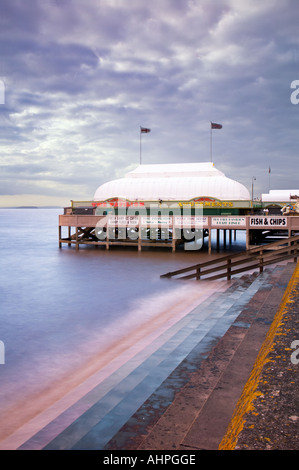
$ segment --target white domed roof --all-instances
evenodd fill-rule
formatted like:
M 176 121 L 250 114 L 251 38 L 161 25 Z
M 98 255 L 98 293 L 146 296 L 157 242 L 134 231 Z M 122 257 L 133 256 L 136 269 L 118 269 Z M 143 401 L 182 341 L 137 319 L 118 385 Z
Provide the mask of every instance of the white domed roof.
M 169 164 L 141 165 L 121 179 L 113 180 L 98 187 L 94 196 L 94 201 L 104 201 L 108 199 L 117 197 L 133 201 L 137 200 L 144 201 L 170 200 L 177 201 L 187 201 L 199 197 L 211 197 L 221 200 L 250 200 L 250 195 L 246 187 L 236 181 L 228 178 L 220 171 L 215 168 L 213 163 L 189 163 L 185 164 Z

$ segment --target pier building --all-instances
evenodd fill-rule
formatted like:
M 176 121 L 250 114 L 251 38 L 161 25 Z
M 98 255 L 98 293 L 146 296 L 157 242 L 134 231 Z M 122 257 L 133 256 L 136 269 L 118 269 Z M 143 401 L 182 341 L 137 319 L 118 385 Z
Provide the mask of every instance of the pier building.
M 59 247 L 62 243 L 75 244 L 77 250 L 80 244 L 103 246 L 108 250 L 112 245 L 135 246 L 140 250 L 145 246 L 158 247 L 169 247 L 174 251 L 182 244 L 185 250 L 201 248 L 203 242 L 207 237 L 211 253 L 211 231 L 216 230 L 217 249 L 219 249 L 220 233 L 223 232 L 223 242 L 225 247 L 227 232 L 231 243 L 233 234 L 235 239 L 237 230 L 246 230 L 246 246 L 262 243 L 267 236 L 280 235 L 290 236 L 299 231 L 299 218 L 283 213 L 288 198 L 275 192 L 268 197 L 264 195 L 264 199 L 253 201 L 247 188 L 239 182 L 229 178 L 211 162 L 197 163 L 140 165 L 121 178 L 106 182 L 97 188 L 91 201 L 71 201 L 71 206 L 64 209 L 64 214 L 59 216 Z M 68 231 L 67 236 L 63 236 L 62 232 L 65 227 Z

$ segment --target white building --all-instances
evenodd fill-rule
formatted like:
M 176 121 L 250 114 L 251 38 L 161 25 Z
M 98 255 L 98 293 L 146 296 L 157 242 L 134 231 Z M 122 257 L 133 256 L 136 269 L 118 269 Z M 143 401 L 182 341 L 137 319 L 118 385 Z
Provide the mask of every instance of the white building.
M 246 187 L 238 182 L 227 177 L 220 171 L 216 169 L 213 163 L 179 163 L 177 164 L 162 164 L 140 165 L 134 170 L 125 175 L 125 177 L 107 182 L 98 187 L 94 195 L 94 201 L 105 201 L 112 198 L 121 198 L 132 201 L 189 201 L 196 198 L 204 197 L 222 201 L 248 201 L 251 199 L 250 194 Z
M 289 189 L 285 190 L 270 190 L 269 193 L 265 193 L 261 195 L 261 201 L 267 203 L 267 202 L 280 203 L 287 203 L 294 202 L 294 199 L 290 198 L 293 196 L 299 196 L 299 189 Z

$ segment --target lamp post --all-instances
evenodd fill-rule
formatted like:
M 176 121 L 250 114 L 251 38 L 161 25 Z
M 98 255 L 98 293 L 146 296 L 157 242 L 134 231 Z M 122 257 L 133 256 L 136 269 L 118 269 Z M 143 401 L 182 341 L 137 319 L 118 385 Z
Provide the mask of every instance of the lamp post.
M 254 177 L 252 177 L 252 208 L 253 206 L 253 202 L 254 188 L 254 181 L 257 179 Z

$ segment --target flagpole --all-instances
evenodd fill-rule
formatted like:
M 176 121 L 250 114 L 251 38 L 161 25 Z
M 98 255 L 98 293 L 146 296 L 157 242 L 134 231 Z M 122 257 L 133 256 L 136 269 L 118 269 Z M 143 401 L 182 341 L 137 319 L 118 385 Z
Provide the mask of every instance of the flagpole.
M 141 164 L 141 159 L 142 153 L 141 138 L 142 133 L 141 130 L 141 125 L 140 128 L 140 166 Z
M 210 162 L 212 162 L 212 122 L 209 123 L 211 123 L 210 128 Z

